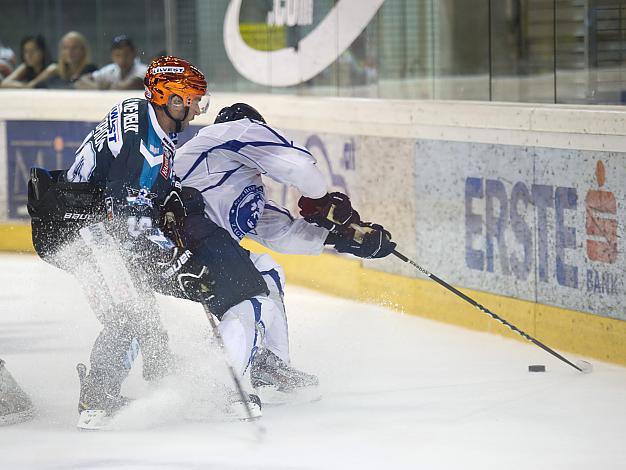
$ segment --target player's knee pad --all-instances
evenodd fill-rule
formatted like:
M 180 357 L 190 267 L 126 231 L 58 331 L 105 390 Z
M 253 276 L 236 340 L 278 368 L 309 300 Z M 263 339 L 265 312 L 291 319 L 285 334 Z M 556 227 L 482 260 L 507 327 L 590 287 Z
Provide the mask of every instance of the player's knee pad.
M 226 347 L 230 356 L 240 373 L 248 366 L 262 343 L 266 330 L 271 330 L 276 314 L 276 308 L 272 301 L 264 296 L 258 296 L 240 303 L 230 308 L 223 316 L 219 327 Z
M 285 278 L 284 269 L 268 254 L 256 254 L 252 253 L 250 257 L 258 271 L 263 275 L 265 279 L 271 295 L 282 297 L 284 294 Z
M 284 296 L 285 276 L 284 271 L 280 265 L 274 261 L 270 255 L 266 254 L 251 254 L 251 258 L 257 268 L 264 278 L 269 290 L 269 297 L 276 305 L 281 312 L 283 317 L 285 315 Z
M 257 334 L 256 330 L 255 313 L 250 301 L 244 301 L 232 307 L 225 312 L 219 325 L 219 329 L 226 349 L 231 360 L 238 373 L 242 376 L 247 365 L 253 356 L 256 348 Z

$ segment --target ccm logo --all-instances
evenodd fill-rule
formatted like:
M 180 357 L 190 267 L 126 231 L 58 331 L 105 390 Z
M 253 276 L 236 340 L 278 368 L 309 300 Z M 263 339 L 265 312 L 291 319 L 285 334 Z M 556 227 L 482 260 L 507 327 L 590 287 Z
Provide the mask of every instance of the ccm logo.
M 66 212 L 63 217 L 64 220 L 86 220 L 92 218 L 93 216 L 89 214 L 75 213 Z

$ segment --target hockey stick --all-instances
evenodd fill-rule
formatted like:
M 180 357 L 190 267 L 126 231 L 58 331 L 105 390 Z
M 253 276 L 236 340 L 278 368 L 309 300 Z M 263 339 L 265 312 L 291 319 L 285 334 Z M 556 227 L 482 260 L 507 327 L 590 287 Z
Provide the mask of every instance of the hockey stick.
M 214 315 L 211 311 L 205 298 L 201 296 L 200 302 L 204 309 L 205 313 L 210 325 L 214 336 L 222 353 L 226 365 L 240 399 L 245 409 L 248 421 L 255 421 L 255 417 L 252 414 L 247 398 L 240 381 L 233 367 L 230 362 L 227 351 L 224 344 L 223 338 L 218 328 Z M 168 211 L 165 215 L 165 221 L 168 227 L 172 232 L 175 239 L 175 243 L 180 249 L 184 249 L 184 243 L 176 225 L 174 214 Z M 259 423 L 255 423 L 260 437 L 264 435 L 266 431 L 265 427 Z
M 413 261 L 397 251 L 395 249 L 392 253 L 401 260 L 410 264 L 423 274 L 458 296 L 478 309 L 504 325 L 527 340 L 538 346 L 547 352 L 579 371 L 585 373 L 590 373 L 592 370 L 592 364 L 586 361 L 579 360 L 575 364 L 570 361 L 552 349 L 502 318 L 468 296 Z

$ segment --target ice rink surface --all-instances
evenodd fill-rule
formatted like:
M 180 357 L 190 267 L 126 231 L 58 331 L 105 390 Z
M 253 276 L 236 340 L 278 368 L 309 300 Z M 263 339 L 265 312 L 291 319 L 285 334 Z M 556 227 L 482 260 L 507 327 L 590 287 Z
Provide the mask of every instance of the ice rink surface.
M 320 377 L 323 397 L 321 401 L 264 408 L 265 437 L 259 440 L 254 423 L 221 421 L 215 413 L 215 379 L 224 375 L 202 308 L 190 302 L 160 297 L 160 303 L 175 353 L 179 356 L 185 373 L 158 386 L 144 383 L 138 361 L 122 392 L 138 399 L 120 418 L 115 431 L 86 432 L 76 430 L 78 383 L 75 366 L 78 361 L 88 362 L 90 347 L 100 327 L 74 279 L 29 255 L 0 255 L 0 356 L 37 406 L 37 416 L 30 422 L 0 428 L 0 469 L 271 469 L 276 470 L 299 469 L 626 469 L 626 369 L 592 360 L 594 372 L 585 376 L 533 345 L 445 325 L 375 306 L 329 297 L 291 286 L 287 288 L 293 364 Z M 528 373 L 528 364 L 546 364 L 547 373 Z M 467 314 L 482 315 L 470 308 Z

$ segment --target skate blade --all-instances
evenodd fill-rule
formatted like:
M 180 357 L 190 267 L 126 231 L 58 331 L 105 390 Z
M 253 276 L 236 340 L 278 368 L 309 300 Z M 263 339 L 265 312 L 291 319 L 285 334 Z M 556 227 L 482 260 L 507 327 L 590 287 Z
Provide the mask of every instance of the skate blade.
M 281 390 L 274 386 L 270 385 L 255 387 L 255 392 L 259 397 L 264 405 L 269 406 L 279 406 L 289 404 L 298 404 L 314 402 L 321 400 L 322 396 L 318 386 L 299 387 L 287 391 Z
M 107 415 L 104 410 L 85 410 L 80 413 L 77 425 L 78 429 L 91 431 L 98 430 L 110 430 L 112 427 L 112 417 Z
M 257 420 L 262 417 L 262 412 L 260 407 L 256 404 L 251 402 L 247 405 L 250 412 L 250 417 L 246 409 L 246 405 L 240 402 L 236 402 L 229 405 L 224 417 L 224 420 L 229 421 L 246 421 Z

